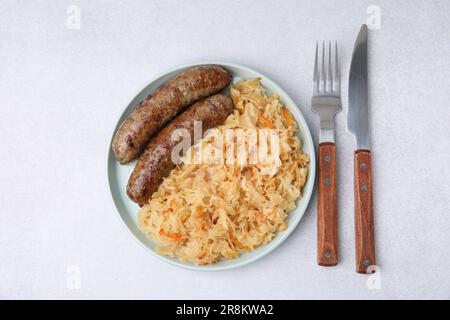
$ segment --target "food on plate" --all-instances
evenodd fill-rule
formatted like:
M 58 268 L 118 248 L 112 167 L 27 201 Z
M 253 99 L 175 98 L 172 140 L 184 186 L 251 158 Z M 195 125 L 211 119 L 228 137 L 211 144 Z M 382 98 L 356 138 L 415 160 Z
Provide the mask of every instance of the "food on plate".
M 179 135 L 172 136 L 176 129 L 186 129 L 189 136 L 189 147 L 193 142 L 190 138 L 194 136 L 194 121 L 201 121 L 203 130 L 207 130 L 222 124 L 233 111 L 233 105 L 229 97 L 222 94 L 217 94 L 208 98 L 202 100 L 194 104 L 173 120 L 165 127 L 152 139 L 139 159 L 130 177 L 127 187 L 127 194 L 131 200 L 141 205 L 145 204 L 153 193 L 157 190 L 163 179 L 169 175 L 171 171 L 175 166 L 172 156 L 172 149 L 183 140 L 183 136 Z
M 209 96 L 218 92 L 230 84 L 231 77 L 229 72 L 219 66 L 211 65 L 206 65 L 187 69 L 163 84 L 137 106 L 122 124 L 116 133 L 113 141 L 112 148 L 115 157 L 121 164 L 125 164 L 138 157 L 146 147 L 152 136 L 156 133 L 169 121 L 174 118 L 177 114 L 196 101 Z
M 285 108 L 276 95 L 267 95 L 258 78 L 239 82 L 231 87 L 230 92 L 235 109 L 223 124 L 192 146 L 179 164 L 172 170 L 149 200 L 140 210 L 138 218 L 140 228 L 146 235 L 158 244 L 156 252 L 198 265 L 206 265 L 215 263 L 222 259 L 230 259 L 238 257 L 242 252 L 251 251 L 258 247 L 271 241 L 277 233 L 288 228 L 285 220 L 289 212 L 296 208 L 296 201 L 301 195 L 301 189 L 305 185 L 308 173 L 309 156 L 302 152 L 302 143 L 295 134 L 298 130 L 298 126 L 289 111 Z M 193 156 L 201 150 L 214 150 L 226 152 L 218 137 L 227 135 L 227 130 L 241 130 L 245 133 L 263 132 L 263 129 L 275 132 L 279 140 L 279 163 L 274 156 L 265 161 L 250 162 L 250 158 L 255 152 L 249 140 L 245 140 L 245 163 L 205 161 L 198 163 L 191 161 Z M 261 148 L 264 141 L 258 137 L 256 147 Z

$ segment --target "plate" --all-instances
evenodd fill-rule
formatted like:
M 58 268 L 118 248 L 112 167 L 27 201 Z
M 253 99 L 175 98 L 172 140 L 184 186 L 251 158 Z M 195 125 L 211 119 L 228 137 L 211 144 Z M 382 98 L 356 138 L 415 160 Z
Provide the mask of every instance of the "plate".
M 111 195 L 121 219 L 131 233 L 150 253 L 167 262 L 180 267 L 196 270 L 215 271 L 230 269 L 249 264 L 263 257 L 279 246 L 294 230 L 306 211 L 313 189 L 315 177 L 315 157 L 313 141 L 307 124 L 300 110 L 293 100 L 276 83 L 266 76 L 250 68 L 238 64 L 215 61 L 207 61 L 181 66 L 170 70 L 162 74 L 153 80 L 140 91 L 127 106 L 118 120 L 112 134 L 108 149 L 107 162 L 107 174 Z M 172 258 L 160 255 L 155 252 L 156 245 L 139 230 L 137 224 L 137 218 L 139 207 L 127 197 L 126 190 L 127 181 L 135 165 L 136 161 L 126 165 L 120 165 L 114 158 L 111 146 L 112 139 L 117 129 L 134 108 L 160 85 L 180 72 L 187 68 L 206 64 L 215 64 L 225 68 L 233 75 L 233 82 L 257 77 L 261 78 L 261 83 L 269 94 L 273 92 L 277 93 L 281 101 L 291 113 L 299 125 L 300 130 L 297 134 L 303 144 L 303 151 L 310 156 L 309 172 L 306 184 L 303 189 L 303 196 L 297 200 L 297 208 L 290 212 L 286 219 L 288 229 L 279 233 L 267 244 L 259 247 L 253 251 L 244 253 L 238 258 L 231 260 L 222 260 L 216 264 L 204 266 L 198 266 Z

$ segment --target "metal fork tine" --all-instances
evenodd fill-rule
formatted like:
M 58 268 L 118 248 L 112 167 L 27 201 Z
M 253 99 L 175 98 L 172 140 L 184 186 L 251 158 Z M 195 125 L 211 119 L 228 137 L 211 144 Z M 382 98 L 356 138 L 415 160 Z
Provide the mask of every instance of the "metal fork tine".
M 319 78 L 318 61 L 318 42 L 316 42 L 315 60 L 314 71 L 314 76 L 313 80 L 314 84 L 313 90 L 315 94 L 317 94 L 319 89 Z
M 323 83 L 323 92 L 326 92 L 326 85 L 325 62 L 325 41 L 323 41 L 322 48 L 322 61 L 321 74 L 322 78 L 321 79 Z
M 335 92 L 340 93 L 340 77 L 339 73 L 338 56 L 338 49 L 337 40 L 335 43 L 335 68 L 334 75 L 335 73 L 334 90 Z
M 332 87 L 332 68 L 331 51 L 332 51 L 331 46 L 331 41 L 329 41 L 328 48 L 328 57 L 327 76 L 327 84 L 328 92 L 332 92 L 333 88 Z
M 315 51 L 315 60 L 314 67 L 313 86 L 314 96 L 321 96 L 325 95 L 332 96 L 340 96 L 340 86 L 341 82 L 340 75 L 340 71 L 338 62 L 339 58 L 338 53 L 338 44 L 336 40 L 333 47 L 332 41 L 322 41 L 321 54 L 319 51 L 319 43 L 317 40 Z

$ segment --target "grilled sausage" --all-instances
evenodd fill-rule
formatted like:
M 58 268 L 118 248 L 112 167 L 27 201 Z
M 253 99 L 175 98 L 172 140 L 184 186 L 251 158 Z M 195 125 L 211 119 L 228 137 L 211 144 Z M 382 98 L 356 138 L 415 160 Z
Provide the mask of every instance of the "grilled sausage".
M 164 128 L 150 141 L 143 154 L 139 159 L 129 179 L 127 187 L 127 193 L 130 199 L 142 206 L 158 188 L 164 178 L 168 176 L 175 165 L 172 160 L 171 154 L 174 147 L 181 142 L 182 137 L 172 139 L 172 133 L 177 129 L 185 129 L 189 131 L 191 137 L 193 136 L 194 128 L 194 121 L 202 121 L 202 129 L 204 131 L 222 124 L 233 111 L 233 106 L 230 98 L 222 94 L 218 94 L 197 102 L 172 121 Z
M 197 100 L 207 97 L 218 92 L 224 88 L 230 83 L 231 77 L 229 73 L 224 69 L 218 66 L 212 65 L 205 65 L 188 69 L 182 72 L 173 78 L 167 81 L 158 88 L 135 108 L 132 113 L 128 116 L 116 133 L 113 141 L 112 148 L 115 157 L 121 164 L 125 164 L 138 157 L 143 151 L 153 135 L 161 129 L 165 124 L 176 116 L 180 112 Z

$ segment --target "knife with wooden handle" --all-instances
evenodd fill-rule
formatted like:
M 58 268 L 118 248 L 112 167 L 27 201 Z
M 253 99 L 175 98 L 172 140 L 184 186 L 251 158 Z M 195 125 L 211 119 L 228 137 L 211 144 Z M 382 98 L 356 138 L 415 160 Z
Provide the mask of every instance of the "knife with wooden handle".
M 348 130 L 356 137 L 357 148 L 354 155 L 354 199 L 355 221 L 355 237 L 356 271 L 359 273 L 372 273 L 376 264 L 375 247 L 373 201 L 372 186 L 372 172 L 371 149 L 369 131 L 368 88 L 368 55 L 367 51 L 368 35 L 368 30 L 367 25 L 363 25 L 356 40 L 351 64 L 349 80 L 349 93 L 347 121 Z

